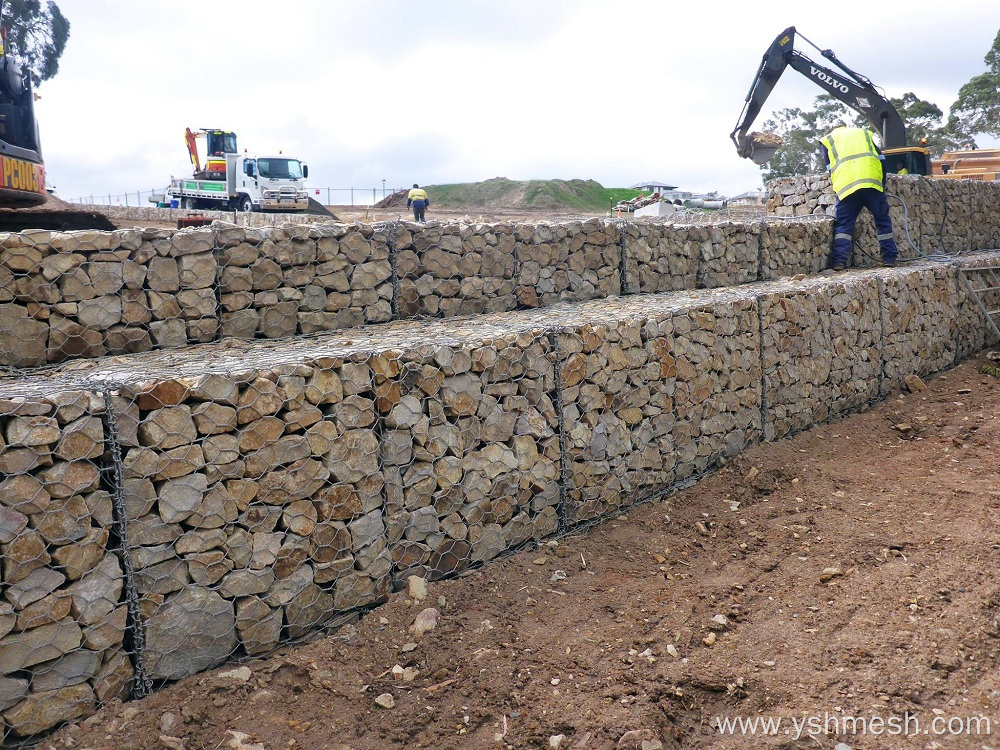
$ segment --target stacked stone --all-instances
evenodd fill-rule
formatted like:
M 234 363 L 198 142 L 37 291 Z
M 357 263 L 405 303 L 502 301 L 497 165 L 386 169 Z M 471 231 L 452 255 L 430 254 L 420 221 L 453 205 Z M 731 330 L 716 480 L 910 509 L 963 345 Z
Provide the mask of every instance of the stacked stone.
M 122 230 L 113 232 L 93 231 L 58 233 L 35 230 L 0 236 L 0 275 L 3 281 L 0 308 L 0 352 L 5 363 L 17 366 L 33 366 L 75 358 L 100 356 L 182 346 L 189 342 L 212 341 L 217 334 L 212 233 L 207 230 L 187 230 L 179 232 Z
M 710 229 L 707 225 L 676 226 L 653 223 L 621 223 L 626 237 L 626 281 L 628 293 L 659 293 L 692 289 L 698 286 L 700 260 L 703 253 L 712 256 L 712 239 Z
M 735 222 L 720 222 L 709 225 L 710 246 L 702 245 L 702 252 L 699 259 L 698 288 L 715 288 L 743 284 L 755 281 L 760 278 L 760 240 L 761 228 L 758 222 L 739 223 Z
M 115 550 L 114 518 L 111 494 L 101 486 L 100 462 L 106 446 L 101 418 L 105 404 L 100 394 L 83 389 L 51 390 L 7 381 L 0 389 L 0 518 L 0 595 L 0 739 L 30 736 L 92 713 L 96 705 L 128 695 L 133 669 L 123 644 L 126 627 L 126 606 L 121 603 L 124 578 Z
M 673 433 L 676 450 L 676 478 L 682 479 L 702 473 L 760 439 L 761 427 L 761 347 L 757 299 L 745 288 L 741 290 L 719 291 L 697 296 L 691 294 L 673 316 L 673 352 L 677 379 L 675 399 L 676 423 Z
M 327 621 L 335 612 L 374 603 L 388 591 L 389 562 L 383 519 L 383 489 L 372 373 L 380 366 L 366 355 L 305 358 L 299 350 L 299 361 L 279 360 L 269 368 L 247 369 L 247 358 L 222 372 L 192 361 L 190 375 L 135 380 L 122 387 L 123 398 L 138 410 L 136 440 L 124 445 L 125 491 L 138 592 L 142 598 L 149 676 L 154 679 L 176 679 L 222 662 L 238 649 L 252 656 L 272 649 L 285 637 L 298 637 Z
M 483 338 L 480 326 L 470 326 L 468 331 L 453 330 L 459 341 L 421 345 L 402 351 L 383 375 L 386 381 L 377 405 L 382 416 L 382 463 L 386 478 L 386 518 L 389 545 L 398 580 L 414 573 L 432 579 L 463 570 L 470 564 L 488 561 L 507 549 L 554 534 L 558 525 L 560 460 L 554 362 L 549 338 L 542 329 L 500 330 Z
M 905 376 L 911 373 L 922 375 L 938 371 L 955 362 L 959 333 L 957 329 L 959 296 L 955 268 L 932 264 L 925 264 L 905 273 L 880 273 L 882 308 L 883 380 L 882 393 L 901 387 Z
M 654 293 L 699 288 L 711 288 L 751 282 L 758 279 L 760 227 L 757 222 L 727 222 L 707 224 L 647 224 L 626 226 L 626 278 L 628 293 Z
M 1000 249 L 1000 213 L 997 209 L 998 195 L 996 183 L 977 181 L 967 181 L 967 188 L 969 195 L 971 234 L 969 241 L 970 248 L 985 249 Z
M 673 351 L 673 310 L 664 298 L 649 297 L 615 304 L 589 305 L 576 311 L 579 323 L 561 328 L 558 334 L 562 413 L 566 442 L 567 503 L 566 516 L 571 524 L 600 517 L 638 500 L 673 481 L 676 459 L 673 429 L 676 419 L 674 402 L 677 376 Z
M 214 253 L 216 237 L 211 228 L 193 228 L 175 232 L 171 230 L 148 230 L 143 232 L 143 243 L 134 256 L 140 270 L 146 270 L 143 288 L 121 293 L 124 320 L 137 328 L 134 342 L 125 352 L 184 347 L 189 343 L 201 343 L 216 340 L 219 334 L 219 318 L 216 294 L 217 263 Z M 151 345 L 141 335 L 142 326 L 148 326 Z
M 879 286 L 869 275 L 853 274 L 847 278 L 836 278 L 826 288 L 824 295 L 828 301 L 823 331 L 830 360 L 830 377 L 819 390 L 826 407 L 817 414 L 831 415 L 855 409 L 872 399 L 878 397 L 882 363 L 882 330 L 880 312 Z
M 762 343 L 763 391 L 765 418 L 764 435 L 767 440 L 778 439 L 828 419 L 832 414 L 854 408 L 877 395 L 880 363 L 880 330 L 878 286 L 874 280 L 861 276 L 853 278 L 772 285 L 759 299 Z
M 797 217 L 828 214 L 835 202 L 830 182 L 829 175 L 809 175 L 800 177 L 778 178 L 767 183 L 767 196 L 766 207 L 768 216 L 783 217 Z
M 243 339 L 256 338 L 280 338 L 388 321 L 392 318 L 393 281 L 389 250 L 389 229 L 363 225 L 319 224 L 312 226 L 286 226 L 261 229 L 245 229 L 229 225 L 217 225 L 221 330 L 222 336 Z
M 808 221 L 764 220 L 761 232 L 760 280 L 769 280 L 800 274 L 816 274 L 827 267 L 832 240 L 832 220 L 825 218 L 817 218 Z
M 518 304 L 525 308 L 554 305 L 559 302 L 581 301 L 618 296 L 621 290 L 620 250 L 618 225 L 595 219 L 561 223 L 518 224 L 514 226 L 515 252 L 518 260 L 517 287 L 516 291 Z
M 967 251 L 994 249 L 1000 246 L 1000 218 L 995 209 L 1000 197 L 1000 185 L 994 182 L 924 178 L 909 176 L 888 175 L 886 184 L 895 238 L 903 260 L 917 259 L 936 253 L 959 254 Z M 828 176 L 813 176 L 777 179 L 768 183 L 768 213 L 777 216 L 803 216 L 811 214 L 833 214 L 835 203 Z M 868 212 L 862 212 L 857 228 L 856 247 L 861 251 L 854 264 L 858 266 L 871 266 L 879 264 L 878 247 L 873 223 Z
M 193 216 L 256 228 L 286 225 L 309 225 L 324 221 L 323 217 L 315 214 L 297 213 L 251 213 L 227 211 L 175 209 L 145 206 L 96 205 L 76 204 L 74 210 L 96 211 L 120 223 L 131 221 L 172 223 L 181 218 Z
M 515 280 L 514 230 L 511 224 L 442 224 L 422 225 L 404 223 L 394 227 L 399 315 L 404 318 L 425 317 L 450 317 L 516 309 Z
M 0 552 L 0 715 L 10 736 L 27 736 L 89 713 L 95 704 L 127 694 L 132 667 L 122 644 L 126 627 L 144 635 L 141 662 L 151 680 L 173 680 L 217 665 L 233 656 L 258 655 L 322 627 L 344 611 L 376 604 L 409 575 L 450 575 L 524 543 L 608 515 L 709 469 L 759 440 L 781 437 L 900 386 L 904 375 L 946 368 L 972 336 L 959 329 L 974 313 L 952 266 L 927 265 L 718 290 L 629 297 L 444 321 L 400 321 L 308 338 L 227 342 L 78 363 L 45 373 L 43 392 L 29 378 L 0 380 Z M 125 601 L 137 605 L 138 622 L 126 622 Z M 996 263 L 996 253 L 962 262 Z M 105 413 L 104 388 L 113 394 Z

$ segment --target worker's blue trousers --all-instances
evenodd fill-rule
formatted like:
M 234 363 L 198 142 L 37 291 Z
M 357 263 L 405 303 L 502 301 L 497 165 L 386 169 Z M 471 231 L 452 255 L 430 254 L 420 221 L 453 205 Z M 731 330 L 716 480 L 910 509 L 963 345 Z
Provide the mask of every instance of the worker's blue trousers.
M 898 256 L 898 248 L 894 240 L 887 198 L 884 192 L 873 188 L 862 188 L 850 194 L 845 199 L 837 201 L 834 226 L 834 245 L 830 257 L 830 266 L 841 264 L 845 266 L 849 264 L 853 239 L 853 235 L 857 219 L 862 209 L 866 207 L 873 217 L 883 263 L 894 264 Z

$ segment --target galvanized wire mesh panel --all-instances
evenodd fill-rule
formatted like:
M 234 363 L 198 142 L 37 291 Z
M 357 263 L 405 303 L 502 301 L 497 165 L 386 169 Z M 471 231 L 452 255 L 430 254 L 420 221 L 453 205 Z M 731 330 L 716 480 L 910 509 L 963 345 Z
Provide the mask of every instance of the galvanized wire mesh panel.
M 621 249 L 617 224 L 596 219 L 560 224 L 515 224 L 515 252 L 518 259 L 517 290 L 518 303 L 524 307 L 546 306 L 565 301 L 580 301 L 617 296 L 621 291 Z
M 770 440 L 778 439 L 828 419 L 832 414 L 859 406 L 877 395 L 881 373 L 880 350 L 881 327 L 877 281 L 866 277 L 850 280 L 838 279 L 820 282 L 784 283 L 771 286 L 769 292 L 758 298 L 761 325 L 765 438 Z
M 884 380 L 882 386 L 883 393 L 902 386 L 904 376 L 913 373 L 922 375 L 942 369 L 955 361 L 958 336 L 957 326 L 959 297 L 957 276 L 954 269 L 943 265 L 930 264 L 906 274 L 892 273 L 880 273 L 882 312 L 883 361 Z
M 436 224 L 424 227 L 401 222 L 392 228 L 395 252 L 395 265 L 398 278 L 398 308 L 400 317 L 449 317 L 515 309 L 517 305 L 515 280 L 516 264 L 514 228 L 510 223 L 487 224 Z
M 626 278 L 627 288 L 630 293 L 655 293 L 692 289 L 698 286 L 700 260 L 703 250 L 710 253 L 711 243 L 711 231 L 709 226 L 675 226 L 658 223 L 626 224 L 624 228 L 626 235 Z
M 132 645 L 128 640 L 121 539 L 116 526 L 116 513 L 106 474 L 106 446 L 103 423 L 105 400 L 99 392 L 82 389 L 61 390 L 38 385 L 6 381 L 0 387 L 0 551 L 2 555 L 0 589 L 0 735 L 5 741 L 31 736 L 68 721 L 89 715 L 99 703 L 129 696 L 133 671 L 129 656 Z
M 957 358 L 964 358 L 980 350 L 985 346 L 994 346 L 999 343 L 992 327 L 987 320 L 983 308 L 988 312 L 1000 311 L 1000 290 L 995 280 L 1000 280 L 1000 271 L 995 270 L 1000 263 L 1000 254 L 995 253 L 963 255 L 956 263 L 967 272 L 959 271 L 957 289 L 958 308 L 957 317 Z M 970 285 L 980 290 L 974 297 L 970 290 Z M 992 315 L 993 320 L 997 321 L 997 315 Z
M 412 573 L 431 579 L 461 571 L 469 565 L 488 561 L 506 550 L 554 533 L 558 525 L 560 459 L 554 371 L 549 339 L 544 331 L 505 332 L 473 342 L 424 346 L 401 354 L 388 378 L 388 394 L 379 404 L 384 416 L 382 432 L 382 460 L 387 484 L 386 522 L 395 575 L 399 584 Z
M 827 268 L 832 247 L 833 225 L 832 219 L 824 216 L 815 216 L 807 219 L 795 220 L 766 220 L 761 225 L 761 245 L 760 280 L 769 280 L 800 274 L 816 274 Z
M 675 382 L 671 309 L 650 303 L 648 314 L 626 320 L 596 320 L 558 333 L 562 403 L 567 450 L 566 516 L 572 524 L 599 518 L 642 499 L 643 495 L 669 485 L 674 478 L 675 450 L 673 433 Z
M 221 336 L 237 338 L 279 338 L 387 321 L 393 318 L 393 280 L 389 246 L 392 228 L 387 226 L 321 224 L 311 226 L 252 229 L 220 226 L 218 237 L 219 292 Z
M 678 479 L 701 473 L 761 438 L 761 345 L 757 301 L 752 295 L 736 292 L 718 293 L 715 303 L 693 304 L 673 316 L 673 349 L 677 379 L 675 403 L 677 421 L 674 430 L 677 459 L 675 474 Z
M 175 679 L 218 664 L 236 653 L 259 654 L 320 627 L 338 611 L 372 604 L 388 592 L 390 567 L 382 515 L 384 481 L 380 467 L 372 368 L 367 354 L 274 363 L 268 367 L 204 374 L 193 378 L 133 378 L 118 388 L 127 410 L 137 411 L 137 443 L 123 447 L 130 541 L 134 550 L 137 588 L 143 607 L 148 673 L 152 680 Z

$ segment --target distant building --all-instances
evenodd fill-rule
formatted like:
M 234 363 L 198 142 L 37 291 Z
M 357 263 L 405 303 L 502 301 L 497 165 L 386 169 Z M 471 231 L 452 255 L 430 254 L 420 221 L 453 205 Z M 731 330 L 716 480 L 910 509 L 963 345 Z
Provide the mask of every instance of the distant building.
M 765 194 L 760 191 L 749 191 L 730 198 L 728 202 L 730 206 L 760 206 L 764 204 Z
M 692 192 L 678 190 L 677 186 L 655 181 L 649 181 L 630 186 L 630 189 L 642 191 L 648 193 L 658 193 L 662 199 L 670 201 L 681 201 L 690 199 L 695 196 Z
M 666 192 L 676 190 L 677 186 L 669 185 L 665 183 L 652 181 L 645 182 L 630 186 L 629 189 L 638 190 L 651 193 L 656 192 L 662 195 Z

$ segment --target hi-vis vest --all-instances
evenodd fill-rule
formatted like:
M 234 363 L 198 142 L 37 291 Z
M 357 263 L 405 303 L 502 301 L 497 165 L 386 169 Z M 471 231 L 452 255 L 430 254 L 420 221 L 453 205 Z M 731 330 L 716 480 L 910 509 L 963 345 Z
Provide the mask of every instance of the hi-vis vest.
M 419 188 L 414 188 L 409 191 L 408 196 L 408 200 L 414 201 L 419 200 L 426 202 L 427 200 L 427 194 L 423 189 Z
M 838 199 L 843 199 L 861 188 L 873 188 L 883 191 L 883 172 L 881 162 L 869 131 L 859 128 L 838 127 L 820 141 L 829 152 L 832 185 Z

